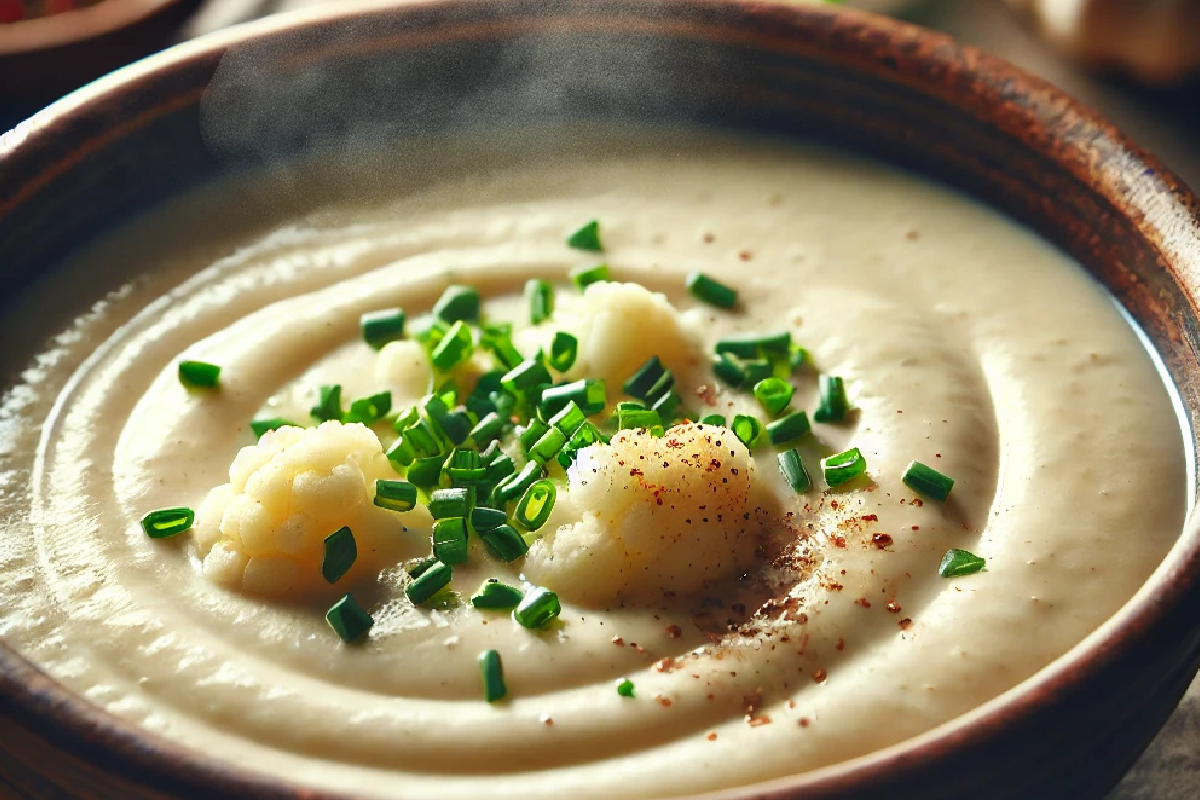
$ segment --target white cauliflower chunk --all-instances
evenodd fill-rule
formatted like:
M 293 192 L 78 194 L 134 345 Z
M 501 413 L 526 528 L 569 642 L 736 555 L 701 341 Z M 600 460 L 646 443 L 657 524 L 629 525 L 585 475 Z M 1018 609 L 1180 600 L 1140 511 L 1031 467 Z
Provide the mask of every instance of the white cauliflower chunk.
M 397 478 L 374 432 L 362 425 L 329 421 L 316 428 L 285 427 L 266 433 L 257 444 L 242 448 L 229 469 L 229 483 L 213 488 L 197 512 L 194 536 L 204 575 L 215 583 L 256 595 L 282 599 L 326 597 L 345 591 L 346 587 L 404 559 L 420 555 L 428 548 L 425 538 L 432 522 L 424 506 L 400 515 L 373 505 L 375 480 Z M 325 537 L 344 526 L 351 528 L 359 555 L 350 570 L 332 586 L 322 576 Z
M 587 377 L 605 379 L 611 394 L 651 357 L 657 355 L 669 369 L 683 369 L 695 359 L 698 346 L 690 340 L 681 326 L 678 313 L 664 296 L 632 283 L 599 282 L 587 286 L 578 312 L 553 320 L 553 329 L 566 329 L 578 338 L 579 348 L 576 364 L 568 374 L 571 379 Z
M 581 451 L 569 474 L 569 504 L 583 514 L 580 521 L 562 525 L 533 544 L 526 557 L 524 573 L 531 582 L 546 586 L 578 604 L 604 608 L 622 601 L 655 601 L 668 592 L 679 594 L 696 593 L 721 577 L 744 570 L 752 563 L 763 527 L 754 463 L 748 450 L 727 428 L 689 423 L 675 426 L 659 439 L 644 431 L 620 431 L 608 446 L 595 445 Z
M 418 342 L 410 340 L 401 340 L 388 343 L 379 353 L 375 365 L 375 376 L 378 382 L 389 387 L 401 397 L 406 398 L 420 397 L 430 390 L 433 378 L 430 360 L 423 346 Z

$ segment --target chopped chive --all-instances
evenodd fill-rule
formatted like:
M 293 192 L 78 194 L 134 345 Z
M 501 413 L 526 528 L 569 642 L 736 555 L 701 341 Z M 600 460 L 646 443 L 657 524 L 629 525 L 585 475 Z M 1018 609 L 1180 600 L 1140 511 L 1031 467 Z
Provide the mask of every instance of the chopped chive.
M 722 309 L 732 309 L 737 303 L 737 291 L 699 272 L 692 272 L 687 275 L 685 283 L 687 289 L 697 300 Z
M 524 361 L 522 356 L 512 343 L 511 334 L 498 332 L 487 333 L 483 332 L 480 339 L 480 347 L 492 353 L 499 366 L 506 371 L 514 369 Z
M 640 400 L 621 400 L 616 403 L 614 410 L 614 412 L 618 414 L 623 410 L 627 411 L 632 410 L 646 410 L 646 406 L 644 402 Z
M 327 622 L 343 641 L 348 644 L 355 642 L 364 636 L 374 624 L 374 619 L 350 594 L 346 594 L 329 609 L 326 615 Z
M 718 414 L 704 416 L 700 421 L 701 424 L 719 426 L 723 427 L 726 426 L 726 417 Z
M 426 420 L 422 419 L 401 431 L 401 437 L 410 447 L 415 455 L 422 458 L 430 458 L 440 456 L 444 450 L 437 434 Z
M 443 468 L 443 473 L 454 487 L 469 487 L 480 483 L 485 479 L 486 469 L 478 452 L 464 448 L 456 448 L 445 461 Z
M 480 453 L 480 460 L 485 466 L 489 465 L 503 454 L 499 442 L 494 440 Z
M 736 437 L 748 448 L 752 448 L 762 432 L 762 424 L 756 417 L 738 414 L 734 418 L 730 428 Z
M 940 576 L 947 578 L 964 576 L 981 571 L 986 567 L 986 559 L 965 550 L 957 549 L 949 549 L 940 562 L 938 571 Z
M 481 506 L 476 506 L 470 512 L 470 526 L 477 533 L 491 530 L 508 522 L 508 516 L 503 510 Z
M 827 483 L 831 488 L 845 483 L 865 473 L 866 467 L 866 461 L 858 448 L 852 448 L 846 451 L 832 455 L 821 460 L 822 469 Z
M 723 355 L 712 362 L 712 370 L 716 377 L 724 383 L 735 388 L 742 386 L 746 381 L 745 372 L 737 361 L 730 357 Z
M 540 384 L 551 383 L 553 379 L 543 363 L 537 358 L 530 358 L 522 362 L 503 376 L 501 380 L 503 387 L 513 392 L 524 392 Z
M 590 267 L 582 267 L 574 269 L 570 272 L 570 277 L 572 281 L 580 291 L 583 291 L 589 286 L 595 283 L 609 281 L 611 280 L 608 266 L 605 263 Z
M 419 342 L 427 351 L 431 351 L 438 344 L 450 326 L 430 314 L 425 314 L 413 320 L 409 328 L 409 334 L 411 338 Z
M 150 511 L 141 518 L 140 523 L 143 530 L 149 538 L 156 539 L 168 538 L 184 532 L 193 526 L 195 516 L 195 512 L 187 507 L 172 507 Z
M 635 687 L 632 681 L 627 678 L 622 678 L 617 682 L 616 687 L 617 694 L 622 697 L 629 698 L 635 698 Z
M 363 340 L 374 350 L 380 350 L 387 344 L 403 337 L 405 322 L 405 314 L 400 308 L 395 308 L 365 313 L 360 316 L 360 329 Z
M 540 438 L 550 429 L 550 425 L 541 419 L 535 417 L 530 419 L 527 426 L 519 436 L 518 441 L 523 451 L 527 453 Z
M 566 372 L 573 366 L 576 360 L 578 351 L 578 339 L 573 335 L 564 331 L 557 331 L 552 341 L 548 361 L 551 367 L 558 372 Z
M 347 424 L 361 423 L 369 426 L 384 418 L 391 409 L 392 401 L 392 395 L 390 391 L 385 391 L 352 401 L 348 410 L 342 417 L 342 421 Z
M 439 563 L 436 558 L 430 557 L 415 559 L 405 564 L 404 568 L 407 575 L 411 578 L 415 579 L 419 577 L 432 567 Z
M 420 458 L 414 461 L 407 471 L 407 480 L 420 489 L 431 489 L 439 484 L 443 463 L 443 459 L 440 455 L 429 458 Z
M 718 356 L 730 355 L 742 360 L 750 360 L 765 359 L 769 361 L 785 361 L 790 358 L 791 348 L 791 332 L 784 331 L 779 333 L 763 335 L 742 335 L 729 337 L 718 341 L 714 349 Z
M 455 445 L 461 445 L 468 437 L 473 426 L 469 418 L 463 412 L 452 412 L 441 398 L 436 395 L 428 395 L 423 401 L 422 406 L 430 421 Z
M 807 349 L 797 344 L 793 343 L 790 347 L 789 366 L 792 371 L 811 365 L 811 355 Z
M 524 592 L 518 588 L 510 586 L 493 579 L 489 579 L 483 583 L 470 599 L 471 604 L 475 609 L 498 610 L 509 610 L 515 608 L 524 596 Z
M 319 399 L 317 404 L 310 409 L 310 415 L 319 421 L 342 420 L 342 403 L 341 396 L 342 388 L 340 384 L 322 385 L 319 390 Z
M 393 423 L 393 427 L 398 433 L 402 433 L 405 429 L 417 423 L 420 419 L 418 407 L 414 406 L 409 406 L 403 411 L 398 413 L 396 418 Z
M 583 379 L 574 382 L 548 388 L 542 393 L 539 409 L 543 417 L 548 419 L 552 417 L 573 401 L 577 404 L 584 414 L 589 416 L 603 411 L 607 403 L 604 379 Z
M 390 448 L 386 451 L 385 455 L 396 471 L 400 472 L 402 468 L 411 465 L 416 456 L 416 454 L 411 444 L 402 435 L 394 441 Z
M 483 482 L 483 486 L 488 487 L 495 487 L 499 485 L 506 479 L 516 473 L 515 463 L 507 454 L 502 454 L 487 465 Z
M 814 412 L 813 417 L 816 422 L 839 422 L 845 419 L 848 409 L 848 402 L 842 377 L 834 376 L 822 376 L 820 386 L 820 394 L 818 407 Z
M 189 388 L 214 388 L 218 387 L 221 367 L 210 363 L 196 360 L 181 360 L 178 365 L 178 379 L 185 386 Z
M 505 419 L 499 416 L 499 414 L 493 411 L 482 417 L 469 434 L 471 440 L 478 447 L 484 447 L 500 438 L 505 424 Z
M 433 315 L 448 325 L 461 321 L 474 323 L 479 321 L 481 300 L 479 292 L 472 287 L 459 285 L 450 285 L 443 293 L 432 309 Z
M 622 384 L 622 390 L 627 394 L 645 400 L 650 394 L 651 389 L 655 386 L 667 371 L 657 356 L 652 356 L 629 378 Z
M 758 359 L 741 362 L 741 367 L 744 378 L 743 388 L 751 388 L 756 385 L 761 381 L 774 376 L 774 371 L 770 361 L 765 359 Z
M 618 429 L 648 429 L 663 424 L 659 412 L 651 409 L 630 409 L 618 412 Z
M 908 465 L 902 477 L 902 481 L 913 490 L 927 495 L 937 500 L 945 501 L 954 485 L 954 479 L 920 462 L 913 460 Z
M 441 563 L 449 565 L 461 564 L 467 562 L 467 528 L 465 519 L 461 517 L 435 519 L 431 536 L 434 554 Z
M 556 427 L 552 427 L 530 448 L 529 453 L 530 457 L 536 459 L 544 464 L 552 460 L 567 442 L 567 436 Z
M 776 416 L 790 404 L 795 389 L 787 382 L 772 376 L 764 379 L 755 384 L 753 390 L 755 397 L 763 408 L 772 416 Z
M 398 512 L 406 512 L 415 508 L 417 500 L 417 487 L 413 484 L 405 481 L 395 480 L 376 480 L 375 485 L 375 493 L 373 504 L 379 507 Z
M 409 583 L 405 590 L 407 598 L 416 605 L 420 605 L 426 602 L 452 581 L 452 567 L 440 561 L 434 561 L 432 565 L 425 569 Z
M 801 437 L 810 431 L 811 427 L 807 413 L 803 411 L 798 411 L 771 422 L 766 425 L 769 442 L 774 445 L 782 445 L 793 441 Z
M 523 495 L 530 485 L 542 476 L 542 466 L 537 460 L 530 460 L 520 471 L 510 476 L 499 484 L 495 491 L 495 496 L 500 503 L 506 503 Z
M 554 310 L 555 292 L 554 288 L 549 282 L 538 279 L 529 279 L 525 285 L 525 295 L 530 305 L 530 321 L 532 325 L 538 325 L 551 317 Z
M 549 480 L 538 480 L 529 487 L 517 505 L 514 515 L 515 521 L 527 531 L 535 531 L 539 529 L 545 524 L 551 513 L 555 504 L 556 494 L 555 486 Z
M 678 395 L 672 390 L 661 395 L 653 404 L 651 409 L 659 414 L 663 424 L 666 424 L 674 420 L 681 401 Z
M 285 426 L 304 427 L 297 423 L 283 418 L 275 417 L 273 418 L 260 418 L 251 420 L 250 425 L 250 429 L 257 438 L 261 438 L 266 432 L 278 429 Z
M 465 322 L 461 320 L 453 323 L 449 330 L 433 350 L 430 356 L 431 362 L 435 368 L 444 372 L 450 370 L 469 359 L 473 351 L 473 343 L 472 332 Z
M 486 650 L 479 655 L 478 659 L 484 687 L 484 698 L 489 703 L 495 702 L 504 698 L 508 692 L 504 679 L 500 654 L 495 650 Z
M 573 435 L 578 428 L 587 422 L 585 414 L 574 401 L 570 401 L 548 420 L 548 424 L 560 430 L 568 436 Z
M 350 527 L 344 526 L 324 538 L 324 554 L 321 567 L 322 575 L 328 584 L 333 584 L 340 580 L 353 565 L 357 557 L 357 546 Z
M 599 220 L 591 220 L 568 236 L 566 243 L 570 248 L 592 252 L 603 252 L 599 236 Z
M 492 529 L 478 533 L 479 538 L 494 556 L 505 563 L 509 563 L 525 555 L 529 547 L 519 533 L 511 525 L 503 524 Z
M 561 606 L 558 596 L 553 592 L 543 587 L 537 587 L 527 593 L 514 612 L 514 617 L 519 624 L 527 628 L 540 628 L 558 616 L 561 612 Z
M 427 504 L 429 512 L 434 519 L 465 517 L 469 515 L 474 503 L 474 495 L 473 490 L 466 488 L 447 488 L 433 491 Z
M 804 464 L 800 455 L 796 449 L 791 449 L 777 454 L 777 463 L 780 471 L 794 491 L 801 493 L 808 491 L 812 485 L 810 476 Z

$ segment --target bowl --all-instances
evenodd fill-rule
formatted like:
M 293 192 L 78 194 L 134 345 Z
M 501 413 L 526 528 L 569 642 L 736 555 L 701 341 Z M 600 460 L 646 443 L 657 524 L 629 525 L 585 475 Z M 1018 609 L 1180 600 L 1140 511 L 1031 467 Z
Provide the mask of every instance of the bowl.
M 1200 249 L 1196 199 L 1178 180 L 1097 116 L 1046 84 L 997 59 L 920 28 L 851 10 L 750 0 L 589 0 L 570 4 L 523 0 L 433 0 L 426 2 L 271 19 L 185 44 L 109 75 L 41 112 L 0 139 L 0 291 L 7 298 L 80 245 L 138 212 L 220 175 L 278 166 L 324 148 L 380 144 L 477 123 L 583 119 L 692 123 L 834 141 L 954 185 L 1028 225 L 1078 259 L 1118 300 L 1156 348 L 1188 420 L 1184 445 L 1194 453 L 1198 389 Z M 1114 785 L 1170 714 L 1200 663 L 1200 529 L 1191 516 L 1176 545 L 1136 596 L 1082 643 L 1025 682 L 973 711 L 916 738 L 843 764 L 705 797 L 829 799 L 1098 798 Z M 0 649 L 0 775 L 32 797 L 335 799 L 193 753 L 111 716 L 64 690 L 8 648 Z
M 7 104 L 31 107 L 49 102 L 95 78 L 170 44 L 172 36 L 200 4 L 201 0 L 101 0 L 96 4 L 56 14 L 0 24 L 0 100 Z

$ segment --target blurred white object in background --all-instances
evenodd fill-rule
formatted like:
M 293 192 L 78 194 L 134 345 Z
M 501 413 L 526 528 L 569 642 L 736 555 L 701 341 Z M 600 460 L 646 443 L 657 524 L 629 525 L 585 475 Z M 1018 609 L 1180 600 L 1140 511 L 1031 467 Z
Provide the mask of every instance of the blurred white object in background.
M 1035 23 L 1048 41 L 1073 57 L 1091 66 L 1116 68 L 1149 83 L 1168 83 L 1200 68 L 1200 3 L 1193 0 L 1008 0 L 1009 4 L 1033 17 Z

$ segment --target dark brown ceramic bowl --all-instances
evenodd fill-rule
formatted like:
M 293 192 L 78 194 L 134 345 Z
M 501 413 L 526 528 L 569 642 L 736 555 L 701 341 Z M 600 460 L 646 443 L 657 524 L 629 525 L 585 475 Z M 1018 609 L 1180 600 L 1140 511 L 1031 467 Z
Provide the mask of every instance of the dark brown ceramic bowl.
M 1191 422 L 1200 408 L 1197 361 L 1200 246 L 1195 199 L 1177 180 L 1101 120 L 1037 79 L 935 33 L 860 13 L 746 0 L 587 0 L 583 2 L 438 0 L 355 14 L 345 12 L 266 21 L 177 48 L 108 77 L 43 112 L 0 141 L 0 296 L 6 296 L 82 243 L 146 207 L 221 174 L 285 162 L 320 147 L 368 146 L 472 124 L 589 118 L 695 123 L 833 140 L 952 183 L 1030 225 L 1081 261 L 1119 299 L 1159 351 L 1189 420 L 1186 446 L 1195 447 Z M 1097 633 L 1036 676 L 976 711 L 916 739 L 845 764 L 712 797 L 828 799 L 1099 798 L 1112 786 L 1164 722 L 1196 671 L 1200 637 L 1200 532 L 1191 518 L 1177 545 L 1140 593 Z M 0 779 L 23 797 L 325 800 L 325 796 L 281 783 L 269 783 L 118 721 L 68 693 L 9 650 L 0 647 Z

